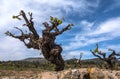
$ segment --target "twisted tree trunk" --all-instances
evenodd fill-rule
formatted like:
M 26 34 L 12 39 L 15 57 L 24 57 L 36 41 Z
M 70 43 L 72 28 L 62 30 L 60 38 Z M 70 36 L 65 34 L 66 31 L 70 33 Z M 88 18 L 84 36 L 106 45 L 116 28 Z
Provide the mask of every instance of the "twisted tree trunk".
M 55 43 L 56 36 L 62 34 L 64 31 L 69 30 L 72 28 L 70 27 L 74 25 L 73 24 L 69 24 L 64 28 L 60 31 L 59 31 L 58 27 L 61 23 L 62 25 L 62 20 L 60 20 L 56 18 L 50 17 L 50 20 L 51 26 L 46 22 L 43 23 L 43 24 L 45 28 L 46 29 L 42 30 L 42 36 L 41 38 L 34 27 L 34 22 L 32 21 L 33 17 L 32 19 L 32 13 L 28 13 L 30 17 L 30 19 L 28 19 L 24 11 L 22 10 L 21 10 L 19 15 L 15 16 L 12 17 L 20 20 L 21 20 L 20 16 L 22 16 L 23 20 L 24 18 L 25 24 L 22 25 L 27 27 L 28 27 L 28 28 L 30 32 L 28 33 L 24 33 L 20 28 L 16 27 L 15 28 L 19 30 L 21 33 L 22 34 L 18 36 L 11 33 L 12 32 L 7 31 L 5 34 L 14 38 L 18 39 L 24 43 L 27 48 L 32 48 L 36 49 L 41 50 L 43 55 L 45 58 L 46 59 L 51 62 L 51 63 L 56 65 L 55 70 L 58 71 L 63 70 L 64 68 L 64 61 L 61 55 L 62 49 L 63 48 L 59 45 Z M 28 40 L 28 42 L 24 41 L 27 40 Z

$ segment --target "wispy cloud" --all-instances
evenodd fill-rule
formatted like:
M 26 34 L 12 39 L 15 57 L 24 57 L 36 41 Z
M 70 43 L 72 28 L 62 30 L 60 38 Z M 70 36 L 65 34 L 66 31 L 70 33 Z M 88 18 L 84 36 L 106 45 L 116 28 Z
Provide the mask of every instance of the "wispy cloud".
M 120 44 L 112 45 L 109 44 L 105 47 L 113 49 L 117 52 L 120 52 Z
M 12 29 L 10 28 L 14 26 L 14 24 L 18 24 L 19 25 L 17 22 L 19 21 L 16 22 L 11 19 L 12 15 L 17 14 L 18 14 L 20 10 L 25 10 L 23 11 L 29 12 L 29 11 L 33 12 L 34 20 L 37 24 L 41 25 L 44 21 L 48 20 L 49 16 L 54 16 L 61 17 L 69 15 L 72 11 L 72 13 L 76 13 L 76 12 L 82 15 L 83 14 L 87 13 L 85 12 L 90 12 L 94 10 L 89 8 L 91 7 L 96 8 L 99 4 L 99 0 L 96 1 L 91 3 L 90 1 L 84 0 L 77 0 L 77 2 L 72 0 L 50 0 L 52 1 L 46 0 L 40 0 L 42 1 L 36 0 L 32 1 L 28 0 L 20 0 L 16 2 L 16 0 L 8 0 L 10 1 L 1 0 L 1 2 L 0 9 L 2 10 L 0 14 L 0 17 L 3 19 L 0 19 L 0 32 L 2 32 L 2 33 L 7 29 Z
M 91 29 L 91 31 L 85 31 L 81 34 L 77 33 L 75 37 L 71 39 L 73 41 L 68 44 L 70 45 L 64 46 L 65 51 L 66 50 L 72 50 L 76 49 L 89 45 L 104 41 L 111 40 L 115 39 L 115 38 L 120 36 L 120 30 L 119 32 L 120 28 L 120 17 L 116 17 L 116 18 L 109 19 L 104 22 L 102 22 L 96 26 L 98 28 L 94 29 Z M 91 22 L 90 24 L 92 24 Z
M 63 56 L 65 59 L 76 58 L 80 58 L 80 53 L 82 53 L 82 59 L 89 59 L 90 58 L 95 56 L 91 55 L 93 54 L 89 52 L 91 51 L 88 51 L 76 50 L 77 51 L 73 50 L 75 51 L 70 51 L 63 54 Z M 88 58 L 86 58 L 86 57 L 87 57 Z
M 92 27 L 94 24 L 94 22 L 90 22 L 86 20 L 83 20 L 81 21 L 79 26 L 81 26 L 82 27 L 84 31 L 91 31 Z
M 35 56 L 36 57 L 40 55 L 40 51 L 35 50 L 31 49 L 27 49 L 24 45 L 24 44 L 20 42 L 20 41 L 10 37 L 4 37 L 0 39 L 0 60 L 17 60 L 26 58 L 26 56 L 29 57 L 34 57 Z
M 94 0 L 94 2 L 93 2 L 86 0 L 75 0 L 77 1 L 71 0 L 31 0 L 33 1 L 27 0 L 18 0 L 20 1 L 12 0 L 7 1 L 5 0 L 1 0 L 0 10 L 3 10 L 0 13 L 0 18 L 1 16 L 0 23 L 0 56 L 0 60 L 7 60 L 20 59 L 31 56 L 38 56 L 38 51 L 35 51 L 37 53 L 31 54 L 29 53 L 33 52 L 33 50 L 31 49 L 28 50 L 19 40 L 13 39 L 5 36 L 4 33 L 4 32 L 8 30 L 13 31 L 13 27 L 18 26 L 18 27 L 21 26 L 22 23 L 16 20 L 11 19 L 12 15 L 20 14 L 19 13 L 20 10 L 24 10 L 26 12 L 33 12 L 34 21 L 35 21 L 36 28 L 42 28 L 40 27 L 42 23 L 43 22 L 47 20 L 48 22 L 49 16 L 61 17 L 68 16 L 71 12 L 72 14 L 76 13 L 81 14 L 81 16 L 88 13 L 92 13 L 99 5 L 99 0 Z M 83 24 L 87 24 L 89 26 L 91 25 L 88 23 L 84 23 L 83 21 Z M 75 16 L 77 16 L 76 14 Z
M 120 1 L 116 0 L 111 0 L 113 1 L 111 5 L 106 9 L 105 8 L 104 12 L 108 12 L 117 8 L 120 8 Z
M 116 17 L 118 18 L 111 18 L 104 22 L 99 25 L 95 31 L 90 34 L 92 35 L 96 35 L 108 33 L 110 34 L 110 36 L 114 34 L 115 35 L 119 34 L 120 33 L 119 29 L 120 31 L 120 17 Z

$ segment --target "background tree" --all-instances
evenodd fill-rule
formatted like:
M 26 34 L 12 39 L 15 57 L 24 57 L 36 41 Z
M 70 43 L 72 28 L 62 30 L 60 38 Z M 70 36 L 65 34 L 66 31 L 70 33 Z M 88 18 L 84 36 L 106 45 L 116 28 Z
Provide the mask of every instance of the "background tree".
M 12 17 L 15 19 L 22 20 L 22 18 L 25 22 L 26 23 L 22 25 L 25 26 L 29 29 L 29 33 L 22 32 L 24 31 L 17 27 L 14 27 L 19 30 L 21 33 L 21 35 L 15 35 L 8 31 L 5 34 L 14 38 L 18 39 L 24 43 L 27 48 L 31 48 L 41 50 L 44 57 L 46 59 L 51 62 L 51 63 L 56 65 L 55 70 L 58 71 L 63 70 L 64 68 L 64 61 L 61 55 L 62 49 L 63 48 L 59 45 L 55 43 L 55 41 L 56 37 L 64 32 L 64 31 L 69 30 L 72 28 L 70 27 L 74 25 L 73 24 L 69 24 L 64 28 L 61 30 L 60 31 L 58 27 L 61 23 L 62 25 L 62 20 L 57 19 L 59 18 L 50 17 L 50 21 L 51 25 L 50 25 L 46 22 L 43 23 L 43 24 L 45 28 L 46 29 L 42 30 L 42 37 L 40 37 L 36 30 L 34 26 L 34 22 L 31 20 L 33 20 L 32 13 L 28 12 L 30 13 L 28 13 L 30 18 L 28 20 L 28 17 L 27 17 L 25 12 L 22 9 L 19 14 L 20 15 L 14 16 Z
M 113 60 L 114 62 L 117 58 L 117 56 L 120 56 L 120 53 L 116 53 L 116 51 L 112 49 L 108 49 L 108 51 L 112 51 L 112 53 L 107 56 L 106 57 L 106 53 L 103 52 L 98 49 L 98 44 L 96 44 L 96 47 L 94 51 L 90 50 L 92 54 L 102 60 L 107 64 L 109 68 L 113 68 L 114 66 Z
M 75 62 L 75 67 L 78 67 L 76 66 L 81 67 L 81 61 L 82 63 L 81 59 L 83 55 L 83 53 L 81 52 L 78 60 L 77 58 Z

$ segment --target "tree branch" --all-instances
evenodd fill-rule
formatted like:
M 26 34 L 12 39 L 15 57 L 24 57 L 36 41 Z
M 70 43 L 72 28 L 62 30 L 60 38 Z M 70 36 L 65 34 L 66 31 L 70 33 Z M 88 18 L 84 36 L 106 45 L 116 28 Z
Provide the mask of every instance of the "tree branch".
M 22 9 L 20 13 L 20 14 L 24 19 L 26 23 L 25 25 L 26 25 L 33 34 L 35 39 L 39 39 L 39 36 L 36 31 L 34 27 L 34 22 L 32 21 L 33 17 L 32 19 L 32 13 L 29 13 L 30 19 L 31 20 L 28 20 L 24 11 Z
M 20 29 L 21 28 L 15 27 L 14 28 L 19 30 L 21 33 L 21 35 L 24 35 L 24 32 Z
M 22 35 L 17 36 L 8 31 L 6 32 L 5 33 L 5 34 L 14 38 L 16 38 L 22 41 L 24 41 L 24 40 L 29 38 L 30 36 L 30 34 L 24 34 L 22 30 L 18 28 L 15 29 L 19 29 L 22 33 Z
M 90 50 L 93 55 L 101 59 L 102 60 L 104 60 L 102 57 L 96 54 L 94 54 L 96 53 L 92 51 L 92 50 Z
M 112 51 L 112 53 L 107 57 L 110 58 L 115 57 L 115 55 L 118 56 L 120 56 L 120 54 L 115 52 L 115 50 L 109 48 L 108 51 Z
M 56 31 L 55 34 L 56 35 L 57 35 L 61 34 L 67 30 L 70 30 L 72 28 L 70 27 L 74 25 L 72 24 L 68 24 L 67 26 L 60 31 Z

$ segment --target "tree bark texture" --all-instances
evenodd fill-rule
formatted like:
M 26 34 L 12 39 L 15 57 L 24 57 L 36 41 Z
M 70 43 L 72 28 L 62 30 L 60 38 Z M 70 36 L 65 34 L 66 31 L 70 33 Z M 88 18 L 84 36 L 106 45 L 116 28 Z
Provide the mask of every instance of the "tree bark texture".
M 51 25 L 50 25 L 46 22 L 43 23 L 45 29 L 43 30 L 42 31 L 42 37 L 40 37 L 34 26 L 34 22 L 32 21 L 33 17 L 32 18 L 32 13 L 28 13 L 29 15 L 29 20 L 28 17 L 27 18 L 26 14 L 22 9 L 19 14 L 20 15 L 14 16 L 12 17 L 19 20 L 21 20 L 21 17 L 25 22 L 26 23 L 22 25 L 26 27 L 29 29 L 29 33 L 24 33 L 23 30 L 19 29 L 21 28 L 15 27 L 15 28 L 21 32 L 21 35 L 15 35 L 12 33 L 8 31 L 5 34 L 14 38 L 18 39 L 24 43 L 27 48 L 31 48 L 39 50 L 41 50 L 44 57 L 46 59 L 53 64 L 55 64 L 56 65 L 55 70 L 58 71 L 63 70 L 65 65 L 64 66 L 64 61 L 61 54 L 62 50 L 62 47 L 59 45 L 55 43 L 55 40 L 57 36 L 63 33 L 63 32 L 71 29 L 71 26 L 73 26 L 73 24 L 69 24 L 64 28 L 60 30 L 59 30 L 58 26 L 62 23 L 62 20 L 60 20 L 51 16 L 50 17 L 50 21 Z M 26 41 L 27 39 L 27 43 Z

